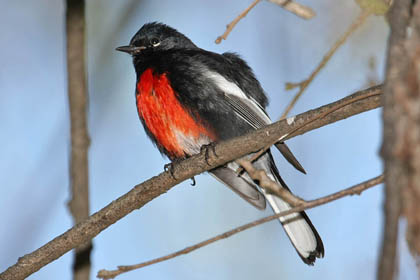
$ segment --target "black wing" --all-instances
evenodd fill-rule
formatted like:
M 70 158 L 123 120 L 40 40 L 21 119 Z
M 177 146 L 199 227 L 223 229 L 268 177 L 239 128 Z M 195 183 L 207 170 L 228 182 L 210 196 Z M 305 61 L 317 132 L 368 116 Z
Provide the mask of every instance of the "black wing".
M 234 67 L 243 70 L 232 76 L 232 77 L 244 93 L 244 97 L 248 98 L 240 98 L 236 95 L 229 94 L 225 94 L 226 101 L 230 104 L 235 112 L 255 129 L 265 126 L 272 123 L 264 109 L 268 102 L 263 90 L 254 75 L 251 69 L 244 60 L 234 53 L 226 53 L 222 54 L 234 65 Z M 306 172 L 302 166 L 284 142 L 278 142 L 275 146 L 292 166 L 306 175 Z M 249 78 L 244 79 L 244 75 Z M 251 89 L 255 92 L 250 92 Z

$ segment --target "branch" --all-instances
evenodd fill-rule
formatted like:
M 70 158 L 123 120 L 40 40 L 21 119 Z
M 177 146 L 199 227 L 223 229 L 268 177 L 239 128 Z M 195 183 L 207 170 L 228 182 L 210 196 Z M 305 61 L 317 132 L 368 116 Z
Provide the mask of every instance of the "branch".
M 403 162 L 408 181 L 406 188 L 402 192 L 402 209 L 403 213 L 407 219 L 407 224 L 406 237 L 410 251 L 416 261 L 417 268 L 419 279 L 420 277 L 420 206 L 419 202 L 420 194 L 420 125 L 419 127 L 420 114 L 420 83 L 420 0 L 412 4 L 410 23 L 411 35 L 408 35 L 404 45 L 408 62 L 403 69 L 406 73 L 405 78 L 400 82 L 406 85 L 403 98 L 399 99 L 399 107 L 405 110 L 405 117 L 399 120 L 400 123 L 405 122 L 406 126 L 404 141 L 406 145 L 404 150 L 410 151 L 401 153 Z M 394 93 L 400 95 L 399 90 Z
M 227 37 L 239 21 L 247 15 L 250 10 L 258 4 L 261 0 L 254 0 L 254 2 L 243 11 L 230 23 L 226 26 L 226 31 L 220 36 L 215 40 L 216 45 L 217 44 L 221 43 L 222 40 L 226 40 L 227 38 Z
M 259 181 L 258 185 L 262 188 L 265 189 L 267 193 L 275 195 L 282 199 L 288 203 L 293 206 L 298 205 L 304 202 L 302 199 L 293 194 L 285 188 L 280 186 L 278 183 L 270 179 L 267 174 L 264 170 L 258 170 L 252 165 L 251 161 L 243 159 L 237 159 L 236 162 L 242 166 L 253 180 Z
M 340 46 L 341 46 L 345 43 L 347 39 L 356 29 L 362 25 L 370 14 L 371 13 L 368 11 L 363 10 L 358 17 L 351 25 L 344 34 L 340 37 L 326 54 L 316 68 L 310 75 L 307 79 L 298 83 L 286 83 L 286 89 L 289 90 L 299 86 L 299 90 L 292 100 L 288 105 L 281 117 L 281 119 L 285 118 L 289 113 L 295 105 L 298 100 L 302 95 L 305 90 L 313 80 L 316 76 L 325 66 Z
M 71 154 L 70 173 L 71 199 L 68 204 L 71 213 L 75 224 L 79 223 L 89 217 L 89 201 L 88 178 L 88 158 L 89 138 L 87 128 L 86 113 L 87 101 L 85 73 L 85 43 L 84 39 L 85 35 L 85 17 L 84 0 L 67 0 L 66 28 L 67 34 L 67 61 L 68 83 L 68 92 L 70 112 L 71 130 Z M 75 251 L 73 267 L 73 279 L 78 280 L 88 280 L 90 275 L 90 253 L 93 247 L 89 239 L 85 243 L 78 245 Z
M 308 7 L 290 0 L 268 0 L 271 2 L 278 5 L 287 10 L 305 19 L 311 19 L 315 14 L 312 9 Z M 253 0 L 255 1 L 243 11 L 231 22 L 226 26 L 226 31 L 214 41 L 216 44 L 220 44 L 222 40 L 226 40 L 227 37 L 239 21 L 247 15 L 251 9 L 255 7 L 261 0 Z
M 16 263 L 0 274 L 1 280 L 23 279 L 77 246 L 89 241 L 105 229 L 134 210 L 138 209 L 155 198 L 164 193 L 177 184 L 196 175 L 256 151 L 282 137 L 286 140 L 309 131 L 363 112 L 380 107 L 380 95 L 382 91 L 382 86 L 376 86 L 369 89 L 355 93 L 345 98 L 335 102 L 301 114 L 287 120 L 279 121 L 268 126 L 251 132 L 245 135 L 219 143 L 214 147 L 217 157 L 210 152 L 207 159 L 205 151 L 184 160 L 175 165 L 172 169 L 175 179 L 170 172 L 164 172 L 136 186 L 130 191 L 91 216 L 33 252 L 22 257 Z M 356 100 L 316 121 L 311 121 L 331 108 L 350 100 Z M 294 129 L 305 122 L 311 123 L 290 134 Z M 362 96 L 373 92 L 377 94 L 362 99 L 358 99 Z
M 314 17 L 315 13 L 311 8 L 298 3 L 291 0 L 268 0 L 271 2 L 280 6 L 286 10 L 304 19 L 310 19 Z
M 251 156 L 248 160 L 252 162 L 259 158 L 263 154 L 273 145 L 277 143 L 282 142 L 289 134 L 293 134 L 294 132 L 299 130 L 317 120 L 321 119 L 338 110 L 347 106 L 348 105 L 353 103 L 359 100 L 365 99 L 369 97 L 378 95 L 378 90 L 381 91 L 380 86 L 376 86 L 363 91 L 360 91 L 358 95 L 354 95 L 353 98 L 340 100 L 342 102 L 337 102 L 333 104 L 327 109 L 320 114 L 306 122 L 304 122 L 297 126 L 287 134 L 283 135 L 280 139 L 276 139 L 272 142 L 267 145 L 262 149 Z M 287 122 L 294 122 L 294 117 L 288 118 Z M 243 168 L 239 167 L 237 171 L 238 174 L 242 172 Z
M 184 254 L 187 254 L 198 249 L 220 240 L 225 239 L 231 236 L 246 230 L 290 214 L 298 212 L 328 203 L 346 196 L 358 194 L 359 195 L 365 190 L 383 182 L 384 176 L 380 175 L 367 181 L 343 190 L 321 198 L 309 201 L 303 201 L 298 205 L 286 211 L 266 217 L 233 229 L 196 244 L 170 254 L 151 260 L 134 265 L 122 266 L 118 266 L 118 270 L 100 270 L 97 275 L 98 278 L 107 279 L 112 279 L 123 273 L 168 260 Z
M 416 53 L 419 57 L 418 43 L 410 49 L 407 38 L 412 0 L 395 1 L 390 11 L 391 34 L 389 40 L 386 80 L 383 99 L 384 105 L 383 116 L 384 126 L 383 135 L 382 156 L 384 160 L 385 174 L 385 202 L 384 209 L 385 215 L 384 230 L 377 279 L 386 280 L 392 280 L 396 276 L 397 266 L 396 257 L 397 253 L 398 225 L 403 200 L 402 193 L 411 187 L 417 186 L 420 194 L 419 178 L 420 174 L 419 147 L 420 138 L 418 125 L 419 115 L 418 107 L 420 98 L 419 91 L 419 82 L 416 83 L 416 75 L 415 59 L 411 56 Z M 414 197 L 415 202 L 418 206 L 418 198 Z M 409 195 L 406 200 L 410 200 Z M 414 213 L 417 218 L 418 213 Z M 409 232 L 409 226 L 406 231 Z

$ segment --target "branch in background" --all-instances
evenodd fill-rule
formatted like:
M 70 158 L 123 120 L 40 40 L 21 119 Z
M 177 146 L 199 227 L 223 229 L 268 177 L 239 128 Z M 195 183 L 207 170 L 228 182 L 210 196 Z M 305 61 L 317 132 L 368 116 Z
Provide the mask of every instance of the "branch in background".
M 110 271 L 106 270 L 100 270 L 97 275 L 98 278 L 107 279 L 112 279 L 123 273 L 168 260 L 181 255 L 187 254 L 198 249 L 220 240 L 225 239 L 233 235 L 254 227 L 293 213 L 300 212 L 307 209 L 316 207 L 350 195 L 360 194 L 365 190 L 383 182 L 384 176 L 381 175 L 354 186 L 335 193 L 321 198 L 309 201 L 303 201 L 297 206 L 286 211 L 263 218 L 236 228 L 186 248 L 164 256 L 159 258 L 133 265 L 123 266 L 118 266 L 118 269 Z
M 288 190 L 269 178 L 267 174 L 264 170 L 258 170 L 252 165 L 251 161 L 243 159 L 237 159 L 236 162 L 242 166 L 250 176 L 252 180 L 257 181 L 259 186 L 264 189 L 268 194 L 272 194 L 281 198 L 288 203 L 293 206 L 299 205 L 305 201 L 293 194 Z
M 304 19 L 310 19 L 314 17 L 315 13 L 311 8 L 298 3 L 291 0 L 267 0 L 282 7 L 286 10 Z
M 215 42 L 217 44 L 221 43 L 222 40 L 226 40 L 227 38 L 227 37 L 239 21 L 246 16 L 251 9 L 258 4 L 261 0 L 255 0 L 255 1 L 237 16 L 232 22 L 227 25 L 226 30 L 223 34 L 216 39 Z
M 316 68 L 310 75 L 307 79 L 298 83 L 286 83 L 286 89 L 289 90 L 294 88 L 299 87 L 299 90 L 288 105 L 285 110 L 281 117 L 281 119 L 285 118 L 289 113 L 294 106 L 305 90 L 313 80 L 318 73 L 322 70 L 331 58 L 334 55 L 338 48 L 344 44 L 349 36 L 358 28 L 362 25 L 370 14 L 370 12 L 363 9 L 360 14 L 343 35 L 336 41 L 332 47 L 326 54 Z
M 279 121 L 268 126 L 251 132 L 245 135 L 216 144 L 214 148 L 216 156 L 211 153 L 207 155 L 205 151 L 180 162 L 172 167 L 173 175 L 169 172 L 164 172 L 136 186 L 130 191 L 83 221 L 33 252 L 19 258 L 18 262 L 0 274 L 0 279 L 4 280 L 19 279 L 24 279 L 44 266 L 53 261 L 72 249 L 88 242 L 102 231 L 134 210 L 138 209 L 160 195 L 166 192 L 177 184 L 196 175 L 256 151 L 287 134 L 286 140 L 290 138 L 363 112 L 380 107 L 380 94 L 382 90 L 381 85 L 368 90 L 377 92 L 377 95 L 367 97 L 363 99 L 356 99 L 367 91 L 358 92 L 338 101 L 301 114 L 287 120 Z M 291 133 L 295 128 L 318 117 L 330 108 L 343 102 L 347 102 L 352 99 L 356 100 L 322 118 L 312 122 Z
M 420 127 L 419 123 L 420 117 L 420 25 L 420 1 L 415 1 L 411 10 L 412 12 L 409 25 L 412 33 L 407 37 L 405 45 L 405 55 L 409 64 L 405 65 L 405 70 L 407 74 L 401 82 L 405 87 L 403 92 L 395 92 L 396 95 L 404 94 L 404 97 L 398 100 L 400 109 L 406 110 L 404 119 L 399 120 L 399 123 L 406 123 L 405 137 L 399 141 L 404 141 L 405 146 L 402 151 L 403 161 L 405 172 L 408 178 L 408 184 L 406 188 L 402 190 L 402 210 L 407 220 L 406 236 L 409 248 L 416 261 L 419 279 L 420 277 L 420 206 L 419 202 L 420 198 Z M 407 154 L 405 148 L 409 151 Z
M 268 0 L 271 2 L 278 5 L 300 17 L 305 19 L 309 19 L 316 15 L 315 14 L 312 9 L 308 7 L 290 0 Z M 227 37 L 239 21 L 247 15 L 251 9 L 255 7 L 261 0 L 256 0 L 243 11 L 231 22 L 227 25 L 226 30 L 223 34 L 216 39 L 215 42 L 217 44 L 221 43 L 222 40 L 226 40 Z
M 416 231 L 415 238 L 418 243 L 417 252 L 420 252 L 420 238 L 418 233 L 420 229 L 420 222 L 418 215 L 420 209 L 418 201 L 420 193 L 420 130 L 418 121 L 420 117 L 420 81 L 419 77 L 420 71 L 420 24 L 419 20 L 420 14 L 420 5 L 417 1 L 416 7 L 418 16 L 410 15 L 413 1 L 409 0 L 394 1 L 389 16 L 391 27 L 391 33 L 388 45 L 387 71 L 383 99 L 384 108 L 383 113 L 384 128 L 383 135 L 382 156 L 384 160 L 385 172 L 385 203 L 384 208 L 385 214 L 384 233 L 382 243 L 381 256 L 378 268 L 377 279 L 390 280 L 395 279 L 397 272 L 397 255 L 398 223 L 403 205 L 407 219 L 407 236 Z M 410 21 L 413 25 L 410 34 L 408 29 Z M 416 245 L 411 243 L 409 237 L 409 245 L 412 250 Z
M 85 58 L 84 54 L 85 50 L 85 9 L 84 0 L 67 0 L 66 24 L 67 38 L 67 58 L 68 88 L 71 128 L 71 148 L 70 179 L 71 191 L 72 197 L 68 204 L 75 224 L 79 223 L 89 217 L 89 201 L 88 178 L 88 150 L 90 141 L 88 136 L 86 115 L 87 101 L 85 71 Z M 90 253 L 93 247 L 89 239 L 82 243 L 76 247 L 73 265 L 73 279 L 78 280 L 88 280 L 90 275 Z

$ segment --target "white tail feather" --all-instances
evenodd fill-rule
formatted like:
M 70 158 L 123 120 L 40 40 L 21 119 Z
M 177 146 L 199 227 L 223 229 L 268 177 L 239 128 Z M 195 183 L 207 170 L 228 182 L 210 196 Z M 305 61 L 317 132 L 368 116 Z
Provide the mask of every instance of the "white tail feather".
M 279 219 L 283 226 L 289 238 L 296 249 L 301 256 L 305 258 L 308 258 L 312 252 L 315 252 L 318 246 L 316 237 L 312 230 L 311 226 L 307 222 L 299 213 L 294 213 L 289 215 L 281 217 Z M 291 207 L 289 204 L 278 198 L 274 196 L 265 194 L 267 200 L 275 213 L 279 213 L 290 209 Z

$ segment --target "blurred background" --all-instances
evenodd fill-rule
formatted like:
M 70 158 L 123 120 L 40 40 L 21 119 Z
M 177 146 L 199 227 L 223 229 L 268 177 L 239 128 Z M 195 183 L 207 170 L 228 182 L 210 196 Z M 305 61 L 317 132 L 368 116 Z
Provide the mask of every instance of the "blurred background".
M 360 8 L 352 1 L 299 1 L 312 7 L 318 14 L 313 20 L 305 21 L 269 2 L 261 2 L 236 27 L 226 41 L 217 46 L 213 41 L 223 33 L 227 24 L 252 2 L 248 1 L 198 0 L 194 1 L 178 0 L 135 1 L 89 0 L 86 7 L 87 35 L 87 59 L 89 98 L 89 130 L 92 141 L 89 155 L 91 212 L 95 212 L 139 183 L 163 171 L 163 165 L 169 161 L 160 155 L 147 138 L 138 119 L 134 101 L 135 74 L 130 57 L 114 50 L 118 46 L 127 44 L 135 32 L 146 22 L 161 21 L 181 31 L 202 48 L 216 52 L 234 51 L 240 54 L 251 66 L 270 98 L 268 110 L 273 120 L 278 119 L 295 92 L 285 92 L 285 82 L 297 82 L 307 78 L 325 53 L 358 15 Z M 69 119 L 66 76 L 65 29 L 65 1 L 47 0 L 3 1 L 0 19 L 1 38 L 0 93 L 1 152 L 0 171 L 0 272 L 15 263 L 17 258 L 34 250 L 73 225 L 66 205 L 69 198 Z M 374 279 L 382 231 L 382 185 L 355 197 L 350 197 L 307 211 L 324 241 L 326 253 L 312 268 L 303 264 L 278 223 L 270 222 L 176 259 L 122 275 L 116 279 L 353 279 Z M 271 210 L 258 211 L 208 175 L 196 176 L 197 184 L 194 188 L 186 181 L 110 227 L 93 240 L 92 279 L 99 269 L 112 269 L 119 265 L 137 263 L 172 252 L 258 218 L 271 214 Z M 282 176 L 295 193 L 306 199 L 314 199 L 379 175 L 382 169 L 379 153 L 381 141 L 381 113 L 379 109 L 324 127 L 287 142 L 309 174 L 303 175 L 296 171 L 274 152 Z M 353 92 L 381 82 L 383 78 L 388 25 L 382 17 L 371 17 L 346 43 L 309 87 L 292 112 L 296 114 L 339 99 Z M 29 279 L 71 279 L 72 253 L 68 253 L 31 276 Z M 400 265 L 400 279 L 416 279 L 416 270 L 402 237 L 399 245 Z

